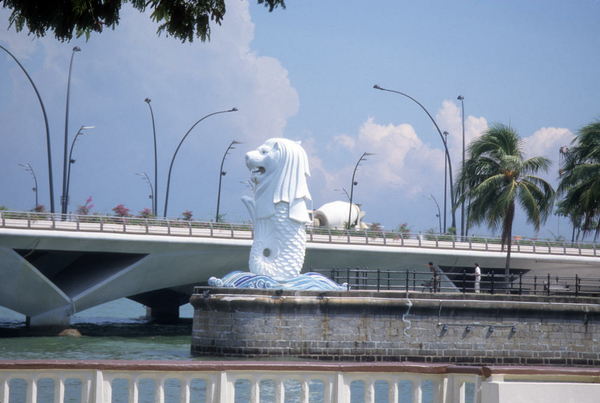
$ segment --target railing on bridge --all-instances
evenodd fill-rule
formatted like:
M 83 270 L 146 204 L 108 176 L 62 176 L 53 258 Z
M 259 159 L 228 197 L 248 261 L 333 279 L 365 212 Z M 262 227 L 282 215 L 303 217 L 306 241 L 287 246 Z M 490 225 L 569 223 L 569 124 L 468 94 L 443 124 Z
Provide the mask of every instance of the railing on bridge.
M 92 215 L 59 214 L 28 212 L 0 211 L 0 228 L 117 233 L 159 235 L 245 239 L 253 239 L 253 225 L 248 223 L 222 223 L 156 218 L 124 217 Z M 474 235 L 462 237 L 453 235 L 421 234 L 406 234 L 392 231 L 352 230 L 341 230 L 308 226 L 307 231 L 307 242 L 316 243 L 365 245 L 479 251 L 490 251 L 499 252 L 503 250 L 500 239 L 496 237 Z M 594 242 L 569 242 L 561 240 L 519 239 L 517 236 L 513 241 L 513 251 L 519 253 L 544 254 L 599 257 L 598 244 Z
M 348 290 L 365 290 L 380 291 L 393 290 L 397 291 L 438 293 L 442 292 L 473 293 L 481 293 L 494 294 L 507 292 L 520 295 L 532 295 L 582 297 L 600 297 L 600 277 L 582 277 L 577 274 L 569 276 L 550 275 L 542 276 L 524 274 L 521 270 L 511 272 L 508 283 L 503 272 L 497 271 L 492 271 L 480 275 L 478 288 L 476 284 L 477 277 L 473 272 L 469 273 L 465 270 L 455 273 L 425 273 L 414 270 L 388 270 L 361 268 L 349 269 L 334 268 L 330 270 L 314 270 L 332 279 L 339 284 L 347 284 Z
M 577 402 L 594 402 L 600 390 L 597 380 L 600 373 L 599 369 L 542 367 L 474 367 L 443 364 L 391 363 L 347 363 L 270 362 L 118 361 L 25 361 L 0 361 L 0 398 L 2 402 L 49 402 L 98 403 L 121 402 L 205 403 L 264 402 L 335 403 L 504 403 L 522 401 L 564 402 L 575 396 L 579 396 Z M 545 391 L 546 397 L 540 401 L 540 388 Z

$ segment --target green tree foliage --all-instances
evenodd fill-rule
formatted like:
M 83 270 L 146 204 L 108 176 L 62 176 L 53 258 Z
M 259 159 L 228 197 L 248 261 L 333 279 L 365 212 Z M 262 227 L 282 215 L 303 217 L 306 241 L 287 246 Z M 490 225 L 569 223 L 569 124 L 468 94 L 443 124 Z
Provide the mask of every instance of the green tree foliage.
M 199 37 L 203 42 L 210 39 L 210 21 L 220 25 L 226 12 L 225 0 L 1 0 L 4 7 L 12 10 L 9 20 L 9 26 L 14 25 L 18 32 L 27 27 L 29 33 L 41 38 L 48 32 L 54 32 L 56 38 L 62 41 L 68 41 L 72 39 L 74 34 L 78 37 L 85 34 L 88 39 L 92 32 L 101 32 L 105 26 L 114 29 L 119 22 L 120 17 L 119 13 L 122 6 L 126 3 L 130 3 L 133 7 L 141 12 L 151 9 L 150 18 L 159 23 L 158 34 L 165 33 L 179 39 L 183 42 L 188 41 L 192 42 L 195 37 Z M 272 11 L 279 6 L 285 8 L 284 0 L 256 0 Z
M 538 231 L 541 225 L 552 211 L 554 196 L 554 190 L 548 182 L 533 175 L 541 171 L 548 171 L 551 161 L 544 157 L 533 157 L 524 161 L 522 148 L 523 143 L 520 137 L 512 128 L 499 124 L 494 124 L 485 133 L 470 144 L 468 150 L 468 158 L 456 184 L 456 189 L 460 197 L 455 206 L 460 205 L 464 200 L 469 210 L 468 222 L 469 226 L 485 223 L 492 231 L 501 226 L 502 233 L 501 237 L 502 249 L 507 246 L 507 255 L 505 271 L 506 282 L 508 283 L 509 277 L 512 231 L 516 202 L 522 207 L 530 224 Z
M 600 235 L 600 118 L 581 129 L 573 141 L 573 145 L 568 152 L 562 172 L 561 180 L 557 192 L 564 196 L 559 205 L 561 214 L 570 218 L 575 227 L 581 229 L 584 235 L 595 230 L 595 240 Z

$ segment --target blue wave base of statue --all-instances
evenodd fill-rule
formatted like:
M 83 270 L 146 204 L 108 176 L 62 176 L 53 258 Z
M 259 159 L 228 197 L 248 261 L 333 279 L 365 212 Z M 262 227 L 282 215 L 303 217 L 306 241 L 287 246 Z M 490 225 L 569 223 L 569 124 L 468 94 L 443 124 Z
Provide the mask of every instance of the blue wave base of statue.
M 309 290 L 332 291 L 347 291 L 347 284 L 340 285 L 320 274 L 312 272 L 306 273 L 289 280 L 278 280 L 266 275 L 259 275 L 249 272 L 234 271 L 228 274 L 221 279 L 213 277 L 209 278 L 208 282 L 210 286 L 217 287 L 238 288 L 284 290 Z

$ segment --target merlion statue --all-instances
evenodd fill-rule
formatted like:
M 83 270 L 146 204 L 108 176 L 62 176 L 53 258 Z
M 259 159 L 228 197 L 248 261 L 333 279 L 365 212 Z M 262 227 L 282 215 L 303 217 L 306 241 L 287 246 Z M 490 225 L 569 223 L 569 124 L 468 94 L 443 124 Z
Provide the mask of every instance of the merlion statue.
M 208 281 L 209 285 L 215 287 L 272 289 L 277 290 L 329 290 L 342 291 L 348 289 L 347 283 L 340 285 L 319 273 L 311 272 L 300 274 L 304 263 L 306 244 L 305 224 L 311 221 L 306 205 L 311 199 L 306 180 L 310 176 L 307 156 L 300 143 L 281 138 L 274 138 L 268 140 L 255 150 L 246 154 L 246 164 L 251 172 L 251 179 L 254 184 L 254 197 L 243 196 L 242 200 L 248 209 L 254 225 L 254 238 L 249 257 L 249 272 L 237 270 L 231 272 L 222 278 L 211 277 Z
M 251 172 L 251 180 L 255 185 L 254 197 L 243 196 L 242 200 L 246 206 L 254 224 L 254 239 L 249 258 L 249 270 L 255 274 L 268 276 L 280 280 L 288 280 L 299 276 L 304 262 L 306 241 L 305 224 L 311 222 L 306 205 L 311 199 L 306 180 L 310 175 L 307 156 L 299 142 L 281 138 L 274 138 L 268 140 L 258 148 L 246 154 L 246 164 Z

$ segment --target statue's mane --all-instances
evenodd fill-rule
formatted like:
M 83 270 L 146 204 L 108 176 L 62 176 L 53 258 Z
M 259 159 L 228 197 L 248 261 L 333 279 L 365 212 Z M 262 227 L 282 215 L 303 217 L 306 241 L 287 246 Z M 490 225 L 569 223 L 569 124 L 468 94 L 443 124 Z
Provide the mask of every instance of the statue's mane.
M 265 144 L 271 144 L 272 150 L 279 150 L 280 156 L 277 166 L 273 172 L 268 173 L 268 177 L 257 185 L 254 198 L 256 202 L 257 218 L 267 218 L 275 213 L 275 204 L 282 202 L 289 203 L 289 218 L 299 222 L 310 222 L 306 202 L 311 200 L 306 179 L 310 175 L 307 155 L 299 143 L 283 138 L 269 139 Z

